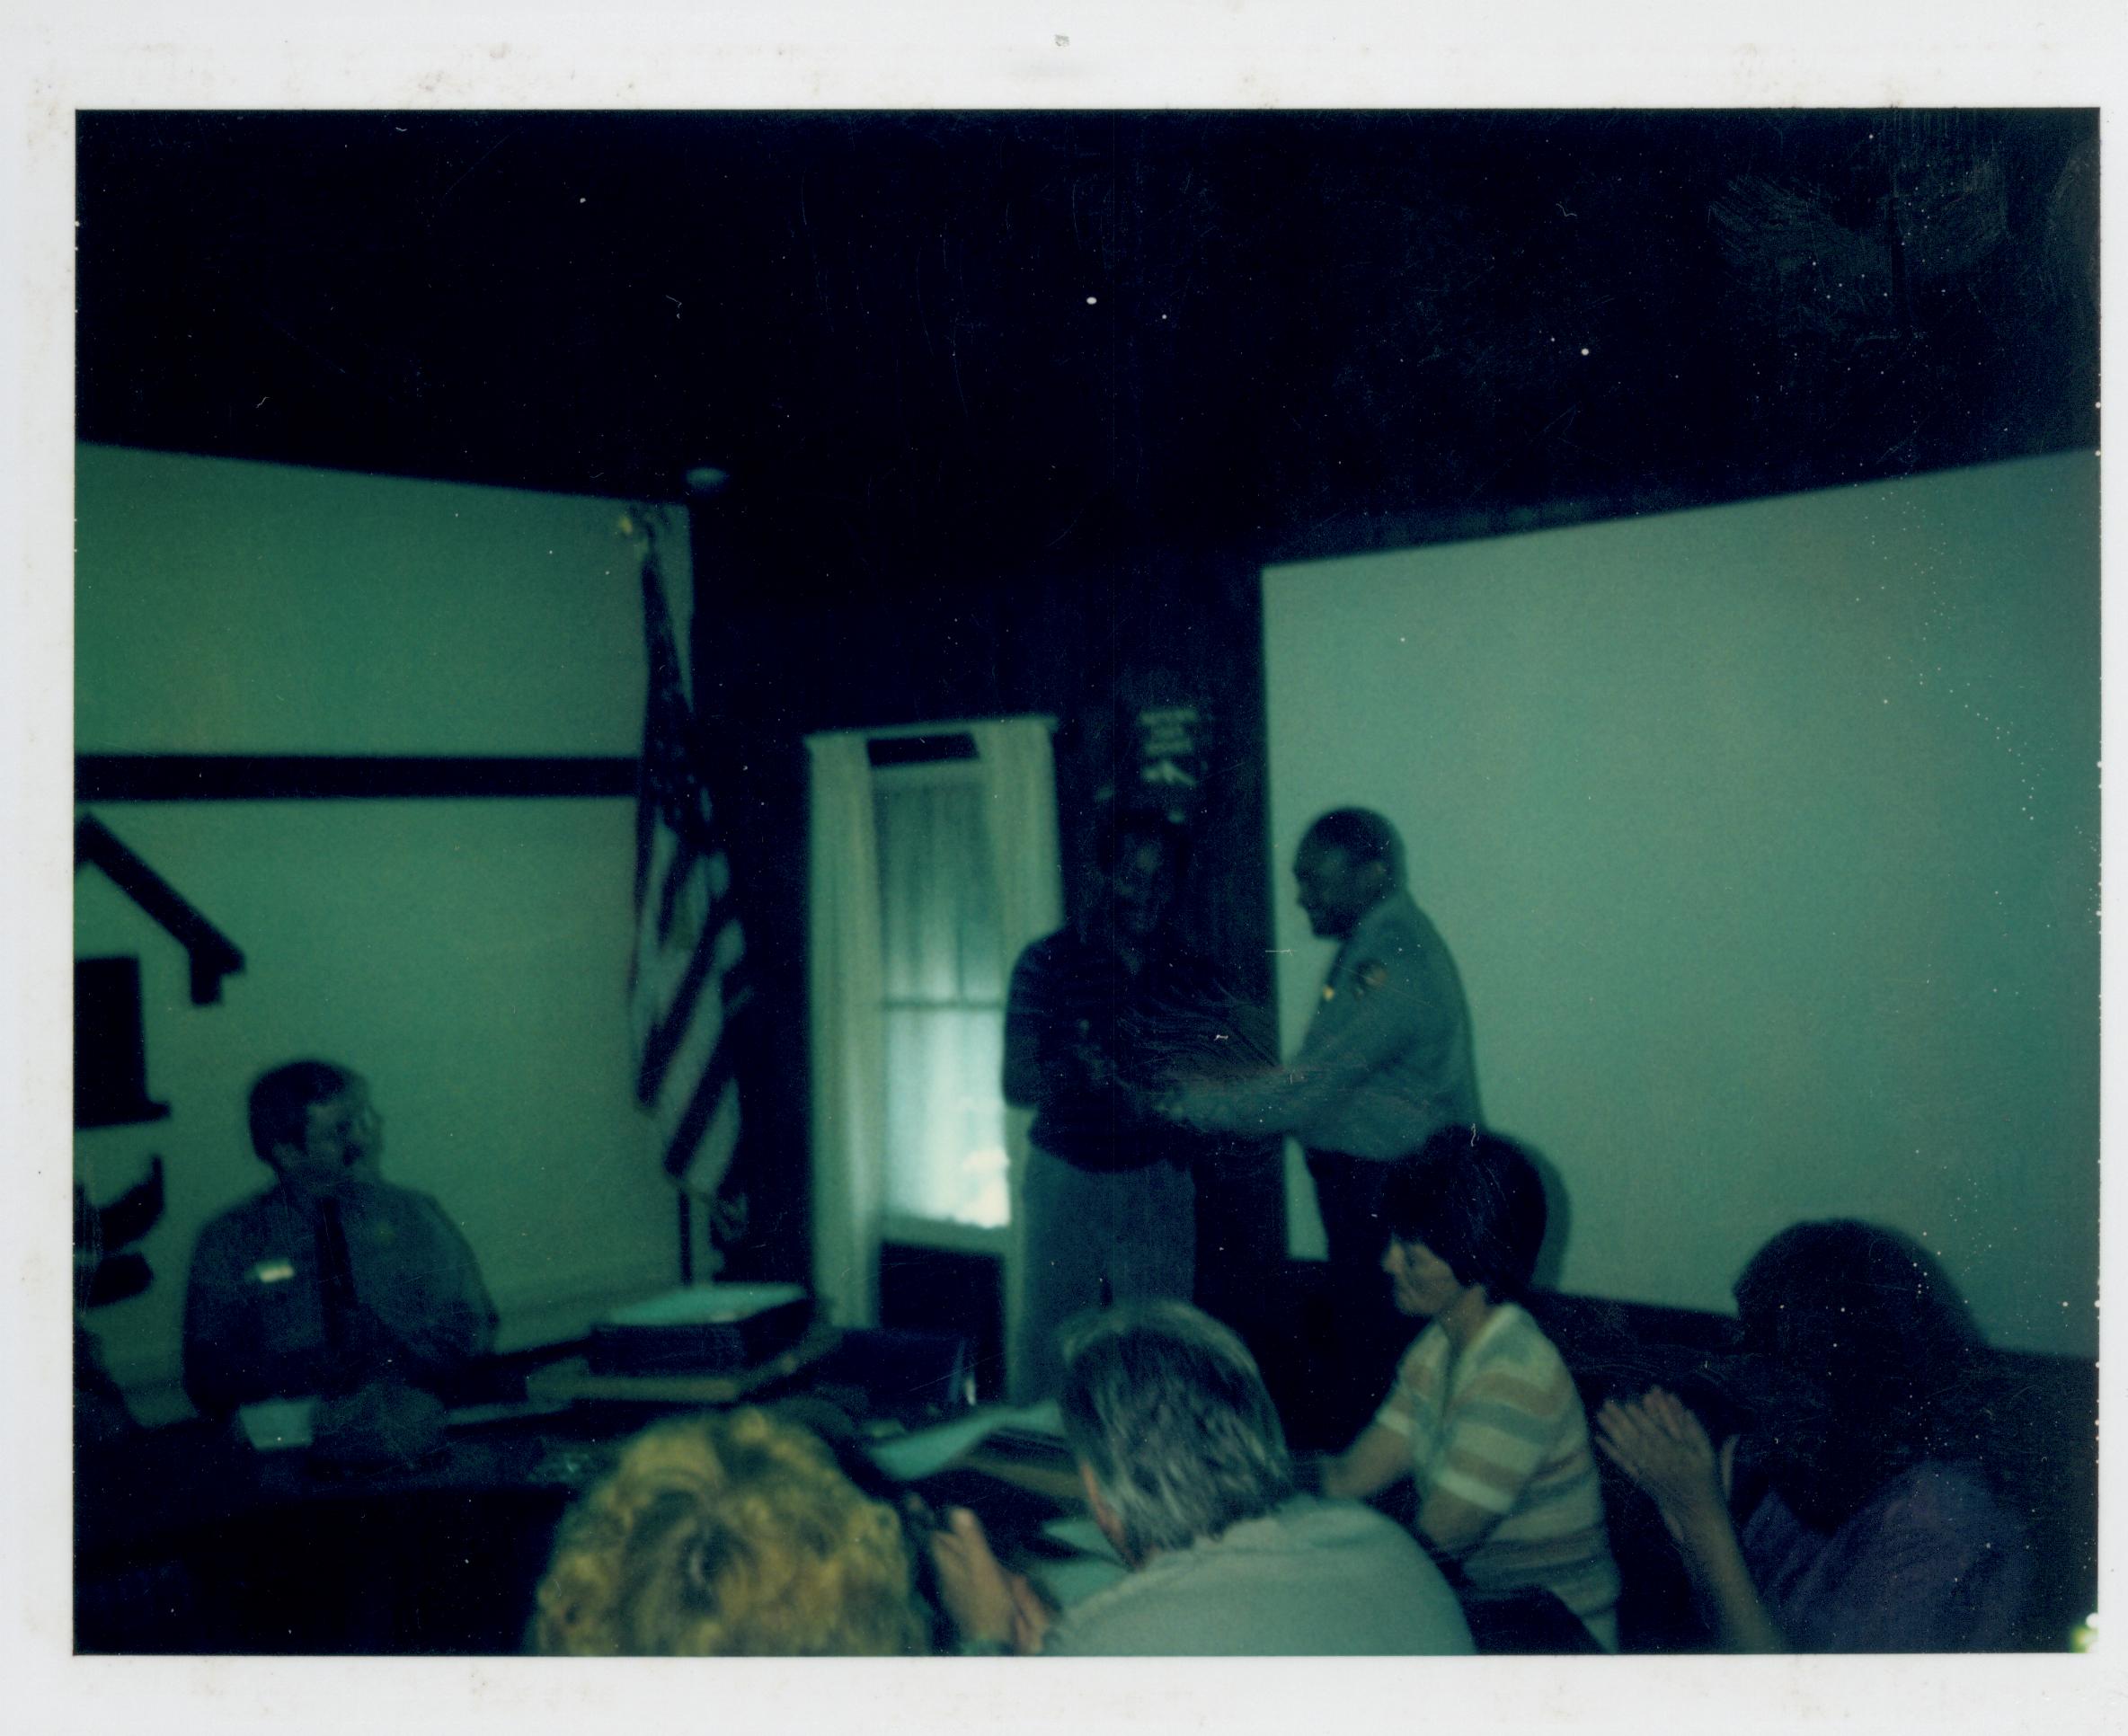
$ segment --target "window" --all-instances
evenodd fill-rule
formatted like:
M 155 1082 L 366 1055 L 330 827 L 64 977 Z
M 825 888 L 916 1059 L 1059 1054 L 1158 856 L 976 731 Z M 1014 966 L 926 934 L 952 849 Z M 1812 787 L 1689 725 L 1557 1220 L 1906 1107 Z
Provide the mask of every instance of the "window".
M 874 768 L 874 814 L 878 855 L 886 1109 L 885 1210 L 891 1218 L 1002 1229 L 1010 1217 L 1004 1102 L 1000 1088 L 1003 1015 L 1006 972 L 991 855 L 986 837 L 981 765 L 970 759 Z
M 1024 1157 L 1028 1114 L 1002 1103 L 1003 1010 L 1010 968 L 1023 947 L 1061 923 L 1061 881 L 1048 720 L 1023 718 L 810 737 L 809 979 L 812 1123 L 814 1289 L 835 1319 L 847 1326 L 876 1323 L 881 1241 L 998 1256 L 1009 1321 L 1016 1315 L 1019 1254 L 1012 1201 Z

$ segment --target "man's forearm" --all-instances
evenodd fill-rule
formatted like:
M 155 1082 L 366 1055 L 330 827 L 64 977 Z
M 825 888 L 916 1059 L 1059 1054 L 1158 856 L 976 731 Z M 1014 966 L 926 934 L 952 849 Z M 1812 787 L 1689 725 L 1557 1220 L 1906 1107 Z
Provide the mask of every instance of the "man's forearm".
M 1186 1083 L 1170 1099 L 1175 1117 L 1206 1132 L 1260 1136 L 1291 1134 L 1305 1124 L 1334 1095 L 1334 1087 L 1322 1089 L 1298 1067 L 1278 1067 L 1237 1079 Z
M 390 1319 L 371 1310 L 366 1313 L 372 1341 L 381 1356 L 404 1376 L 432 1377 L 452 1373 L 482 1353 L 488 1333 L 487 1317 L 463 1301 L 450 1303 L 421 1315 Z

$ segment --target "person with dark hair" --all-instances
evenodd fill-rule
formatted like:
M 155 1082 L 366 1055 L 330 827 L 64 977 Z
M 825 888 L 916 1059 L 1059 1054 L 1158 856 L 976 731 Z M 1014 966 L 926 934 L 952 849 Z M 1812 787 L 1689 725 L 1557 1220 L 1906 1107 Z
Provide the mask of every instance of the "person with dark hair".
M 1557 1351 L 1521 1306 L 1546 1231 L 1547 1209 L 1541 1180 L 1529 1156 L 1511 1140 L 1468 1127 L 1439 1130 L 1418 1155 L 1392 1168 L 1382 1204 L 1390 1234 L 1384 1262 L 1400 1312 L 1429 1323 L 1405 1357 L 1394 1386 L 1371 1424 L 1321 1472 L 1325 1493 L 1370 1498 L 1411 1477 L 1419 1540 L 1461 1576 L 1474 1627 L 1482 1627 L 1486 1606 L 1549 1592 L 1604 1650 L 1616 1650 L 1618 1575 L 1612 1557 L 1584 1411 L 1572 1377 Z
M 1254 1361 L 1235 1333 L 1187 1305 L 1153 1301 L 1073 1324 L 1066 1334 L 1060 1413 L 1092 1517 L 1129 1571 L 1123 1578 L 1056 1616 L 1023 1578 L 1003 1572 L 972 1514 L 955 1509 L 932 1546 L 943 1600 L 967 1647 L 1053 1655 L 1343 1655 L 1462 1653 L 1471 1650 L 1468 1628 L 1445 1580 L 1398 1526 L 1356 1502 L 1326 1501 L 1299 1492 L 1279 1419 Z
M 2013 1649 L 2030 1571 L 2020 1528 L 1993 1498 L 1979 1457 L 1984 1425 L 1976 1372 L 1984 1347 L 1956 1293 L 1929 1253 L 1894 1232 L 1849 1219 L 1793 1225 L 1755 1254 L 1734 1286 L 1745 1343 L 1777 1376 L 1780 1411 L 1750 1437 L 1730 1435 L 1716 1447 L 1698 1415 L 1662 1388 L 1599 1411 L 1599 1446 L 1655 1503 L 1725 1651 L 1916 1652 Z
M 382 1129 L 362 1078 L 331 1063 L 306 1059 L 272 1069 L 256 1080 L 249 1100 L 249 1125 L 256 1155 L 276 1173 L 275 1184 L 207 1223 L 194 1245 L 185 1300 L 183 1357 L 186 1392 L 201 1413 L 215 1415 L 276 1395 L 350 1398 L 381 1383 L 430 1391 L 492 1347 L 497 1320 L 470 1247 L 430 1195 L 386 1184 L 377 1173 Z
M 1379 1204 L 1392 1161 L 1420 1147 L 1440 1128 L 1481 1121 L 1469 1015 L 1459 972 L 1438 930 L 1405 891 L 1403 846 L 1392 825 L 1378 812 L 1356 808 L 1330 810 L 1312 822 L 1292 865 L 1300 904 L 1316 935 L 1340 943 L 1302 1044 L 1290 1065 L 1228 1079 L 1188 1081 L 1166 1103 L 1168 1112 L 1187 1125 L 1237 1135 L 1291 1135 L 1304 1146 L 1326 1235 L 1329 1276 L 1345 1355 L 1346 1399 L 1370 1401 L 1404 1342 L 1403 1329 L 1382 1298 L 1378 1270 L 1386 1234 Z
M 614 1471 L 565 1516 L 537 1594 L 529 1649 L 549 1656 L 897 1656 L 923 1652 L 926 1638 L 901 1522 L 891 1509 L 856 1488 L 820 1441 L 791 1422 L 752 1408 L 675 1419 L 654 1425 L 628 1444 Z
M 1153 1113 L 1153 1094 L 1175 1067 L 1214 1065 L 1228 1000 L 1210 965 L 1177 940 L 1174 922 L 1185 863 L 1185 834 L 1156 816 L 1122 815 L 1105 836 L 1102 896 L 1077 924 L 1027 946 L 1011 975 L 1005 1023 L 1003 1084 L 1006 1103 L 1033 1109 L 1030 1156 L 1019 1204 L 1025 1226 L 1024 1287 L 1012 1364 L 1014 1394 L 1026 1401 L 1054 1394 L 1057 1331 L 1068 1317 L 1116 1302 L 1155 1297 L 1190 1299 L 1195 1280 L 1195 1165 L 1209 1142 Z

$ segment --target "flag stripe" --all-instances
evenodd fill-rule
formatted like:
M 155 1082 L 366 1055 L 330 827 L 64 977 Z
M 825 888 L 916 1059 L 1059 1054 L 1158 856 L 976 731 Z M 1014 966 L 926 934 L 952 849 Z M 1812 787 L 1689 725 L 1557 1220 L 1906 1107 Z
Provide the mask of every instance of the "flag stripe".
M 697 1150 L 713 1115 L 723 1099 L 734 1091 L 735 1080 L 730 1045 L 719 1045 L 705 1071 L 698 1077 L 667 1144 L 665 1161 L 668 1173 L 678 1179 L 697 1160 Z
M 678 1185 L 697 1195 L 716 1198 L 728 1174 L 731 1158 L 736 1147 L 740 1129 L 738 1088 L 735 1081 L 728 1083 L 718 1097 L 716 1110 L 696 1145 L 694 1157 L 677 1169 L 669 1168 L 669 1173 Z M 744 1194 L 739 1195 L 740 1216 L 738 1222 L 744 1223 Z M 713 1226 L 713 1235 L 720 1233 Z
M 634 880 L 636 935 L 628 974 L 636 1096 L 650 1113 L 663 1167 L 670 1178 L 691 1191 L 713 1195 L 728 1173 L 740 1134 L 739 1091 L 729 1026 L 746 997 L 744 935 L 729 901 L 731 866 L 717 841 L 670 616 L 653 553 L 645 558 L 642 576 L 648 670 Z
M 655 931 L 660 943 L 670 941 L 683 897 L 694 889 L 690 884 L 696 868 L 704 859 L 699 846 L 683 834 L 675 837 L 674 860 L 662 877 Z
M 690 956 L 684 973 L 667 1002 L 668 1011 L 643 1038 L 636 1088 L 639 1101 L 649 1104 L 660 1096 L 678 1050 L 691 1034 L 698 1038 L 705 1028 L 713 1038 L 744 985 L 733 980 L 740 964 L 737 949 L 743 944 L 737 920 L 728 920 L 714 932 L 705 931 Z M 705 988 L 714 983 L 715 991 L 705 997 Z

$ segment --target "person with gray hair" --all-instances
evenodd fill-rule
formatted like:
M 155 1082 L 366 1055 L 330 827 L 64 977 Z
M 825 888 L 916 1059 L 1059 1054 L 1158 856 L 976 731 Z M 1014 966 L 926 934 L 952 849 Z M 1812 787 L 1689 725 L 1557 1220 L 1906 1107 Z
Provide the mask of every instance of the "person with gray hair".
M 1002 1569 L 972 1513 L 955 1509 L 932 1544 L 941 1597 L 967 1649 L 1051 1655 L 1355 1655 L 1467 1653 L 1473 1647 L 1458 1599 L 1431 1561 L 1401 1528 L 1367 1507 L 1299 1492 L 1280 1421 L 1253 1358 L 1235 1333 L 1190 1306 L 1164 1301 L 1138 1304 L 1072 1323 L 1064 1333 L 1063 1425 L 1092 1518 L 1127 1570 L 1123 1578 L 1058 1616 L 1023 1577 Z

